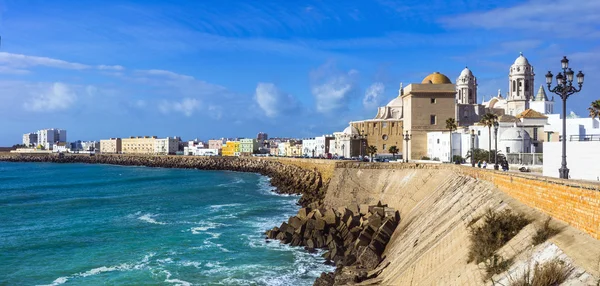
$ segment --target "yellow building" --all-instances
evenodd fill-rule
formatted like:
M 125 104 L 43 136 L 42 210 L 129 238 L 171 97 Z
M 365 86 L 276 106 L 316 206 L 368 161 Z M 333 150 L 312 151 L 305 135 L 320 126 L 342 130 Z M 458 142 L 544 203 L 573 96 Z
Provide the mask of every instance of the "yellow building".
M 284 143 L 285 156 L 288 157 L 302 156 L 302 141 L 299 141 L 291 140 Z
M 447 118 L 455 118 L 456 114 L 456 88 L 448 77 L 438 72 L 434 72 L 423 79 L 421 83 L 410 84 L 404 88 L 400 84 L 399 95 L 385 106 L 379 108 L 375 118 L 366 120 L 350 122 L 351 132 L 344 132 L 357 139 L 342 145 L 345 149 L 350 147 L 351 152 L 341 150 L 345 157 L 350 156 L 367 155 L 366 146 L 376 146 L 379 154 L 389 154 L 389 147 L 394 146 L 403 154 L 403 158 L 414 159 L 420 159 L 427 154 L 427 132 L 438 131 L 446 131 L 445 122 Z M 403 138 L 407 131 L 412 136 L 407 147 Z
M 417 160 L 427 155 L 427 132 L 438 131 L 447 131 L 445 124 L 446 119 L 456 117 L 456 87 L 452 83 L 448 77 L 438 72 L 434 72 L 425 78 L 421 84 L 411 84 L 404 88 L 402 97 L 404 113 L 404 129 L 409 131 L 412 140 L 408 141 L 408 146 L 404 146 L 403 152 L 407 152 L 409 160 L 413 159 Z
M 154 154 L 154 144 L 157 137 L 155 136 L 133 136 L 129 138 L 125 138 L 121 140 L 122 149 L 122 153 L 127 154 Z
M 240 142 L 238 141 L 227 141 L 225 145 L 222 148 L 222 156 L 239 156 L 240 154 Z
M 111 138 L 104 140 L 100 140 L 100 152 L 106 154 L 110 153 L 117 154 L 122 152 L 122 143 L 121 138 Z

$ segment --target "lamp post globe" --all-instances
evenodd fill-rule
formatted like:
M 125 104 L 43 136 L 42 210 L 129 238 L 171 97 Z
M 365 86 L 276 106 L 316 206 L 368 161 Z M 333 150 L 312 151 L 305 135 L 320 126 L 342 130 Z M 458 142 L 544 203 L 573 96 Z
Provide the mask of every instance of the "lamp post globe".
M 560 96 L 563 102 L 562 115 L 562 131 L 561 135 L 562 145 L 562 155 L 561 166 L 559 170 L 559 177 L 563 179 L 569 179 L 569 169 L 567 168 L 566 153 L 566 142 L 567 138 L 566 129 L 566 102 L 569 96 L 581 91 L 584 80 L 584 75 L 581 70 L 576 74 L 578 88 L 573 85 L 574 73 L 570 67 L 569 69 L 569 61 L 565 55 L 561 61 L 562 72 L 559 72 L 556 76 L 556 86 L 552 89 L 552 78 L 553 74 L 549 71 L 545 76 L 549 91 Z

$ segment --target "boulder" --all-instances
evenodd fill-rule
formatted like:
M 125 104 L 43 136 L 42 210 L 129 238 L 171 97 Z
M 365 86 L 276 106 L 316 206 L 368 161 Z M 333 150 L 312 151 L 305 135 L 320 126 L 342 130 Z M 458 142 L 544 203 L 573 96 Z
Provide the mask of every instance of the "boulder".
M 294 217 L 290 217 L 288 221 L 288 225 L 292 226 L 295 230 L 299 228 L 303 225 L 303 221 L 298 217 L 296 216 L 292 216 Z
M 306 219 L 308 214 L 311 210 L 310 208 L 301 208 L 298 212 L 297 217 L 303 220 L 305 220 Z
M 357 259 L 357 261 L 360 265 L 369 270 L 374 269 L 380 262 L 380 256 L 374 250 L 369 247 L 362 247 L 362 250 L 359 255 Z
M 338 217 L 332 209 L 329 209 L 325 211 L 323 215 L 323 219 L 324 219 L 327 225 L 331 226 L 337 224 L 338 220 Z
M 323 272 L 320 277 L 317 278 L 314 283 L 313 286 L 333 286 L 335 282 L 335 277 L 334 273 L 328 272 L 330 273 Z
M 366 216 L 369 211 L 369 205 L 365 204 L 361 204 L 360 206 L 359 204 L 359 212 L 361 216 Z
M 316 219 L 315 220 L 315 229 L 318 230 L 322 231 L 324 230 L 326 226 L 326 222 L 322 218 L 318 218 Z

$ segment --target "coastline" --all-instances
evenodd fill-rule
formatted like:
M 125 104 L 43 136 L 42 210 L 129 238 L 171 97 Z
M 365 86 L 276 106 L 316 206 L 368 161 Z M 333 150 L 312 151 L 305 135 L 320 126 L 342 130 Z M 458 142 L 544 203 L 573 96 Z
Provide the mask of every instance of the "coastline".
M 0 161 L 11 162 L 32 162 L 65 163 L 103 164 L 129 166 L 138 166 L 187 169 L 231 171 L 257 173 L 269 177 L 271 185 L 275 188 L 273 191 L 280 194 L 287 194 L 302 195 L 297 204 L 303 207 L 315 207 L 322 204 L 327 186 L 319 172 L 315 170 L 308 170 L 297 166 L 285 164 L 272 160 L 250 157 L 246 158 L 240 157 L 207 157 L 173 156 L 133 155 L 97 155 L 93 156 L 74 154 L 69 154 L 61 157 L 55 154 L 34 155 L 27 154 L 0 153 Z
M 324 201 L 330 177 L 325 182 L 319 169 L 308 164 L 302 164 L 301 160 L 287 161 L 253 157 L 208 157 L 129 155 L 92 155 L 68 154 L 61 156 L 54 154 L 41 155 L 0 153 L 0 161 L 18 162 L 106 164 L 112 165 L 231 171 L 256 173 L 270 178 L 270 185 L 274 187 L 273 193 L 301 195 L 297 203 L 301 208 L 297 215 L 291 217 L 279 226 L 265 231 L 265 240 L 277 240 L 284 244 L 304 247 L 309 253 L 321 249 L 325 251 L 326 264 L 337 266 L 335 272 L 323 272 L 313 285 L 340 285 L 359 282 L 376 277 L 382 270 L 377 268 L 383 259 L 382 254 L 400 220 L 399 212 L 380 202 L 372 205 L 350 205 L 338 208 L 325 208 Z

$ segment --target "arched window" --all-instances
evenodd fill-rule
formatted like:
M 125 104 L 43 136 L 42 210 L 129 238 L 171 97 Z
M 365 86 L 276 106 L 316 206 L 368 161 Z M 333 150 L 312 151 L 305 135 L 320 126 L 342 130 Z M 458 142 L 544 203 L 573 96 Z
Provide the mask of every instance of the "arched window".
M 513 81 L 513 89 L 512 87 L 514 93 L 516 90 L 516 81 Z
M 529 84 L 528 80 L 525 80 L 525 91 L 528 91 L 529 89 Z
M 471 104 L 472 102 L 472 89 L 469 89 L 468 92 L 468 103 Z

